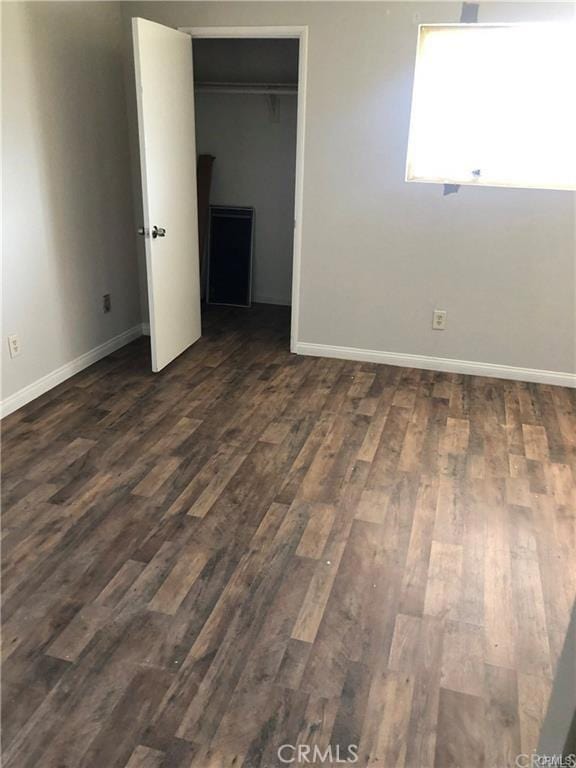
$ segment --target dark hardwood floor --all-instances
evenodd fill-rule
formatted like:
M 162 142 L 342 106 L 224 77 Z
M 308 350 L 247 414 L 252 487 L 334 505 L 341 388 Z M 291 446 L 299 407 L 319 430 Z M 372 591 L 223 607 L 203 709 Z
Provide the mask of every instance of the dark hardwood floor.
M 308 765 L 335 765 L 359 744 L 359 766 L 427 768 L 508 768 L 518 754 L 535 748 L 576 590 L 576 399 L 567 389 L 288 354 L 288 309 L 257 307 L 252 310 L 211 310 L 205 319 L 203 339 L 160 374 L 151 374 L 146 339 L 130 344 L 3 421 L 3 739 L 5 768 L 272 768 L 283 765 L 276 751 L 283 745 L 331 746 L 333 759 Z

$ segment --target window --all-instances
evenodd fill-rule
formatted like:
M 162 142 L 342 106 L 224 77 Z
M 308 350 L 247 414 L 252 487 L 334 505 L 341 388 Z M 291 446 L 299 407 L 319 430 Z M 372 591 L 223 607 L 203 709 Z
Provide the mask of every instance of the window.
M 470 24 L 422 25 L 419 32 L 406 175 L 407 181 L 555 189 L 576 189 L 576 24 L 531 23 L 498 25 Z

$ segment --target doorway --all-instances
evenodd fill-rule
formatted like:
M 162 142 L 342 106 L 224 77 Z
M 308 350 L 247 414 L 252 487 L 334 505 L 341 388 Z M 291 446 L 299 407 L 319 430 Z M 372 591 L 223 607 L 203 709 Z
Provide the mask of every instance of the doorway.
M 282 305 L 290 319 L 290 347 L 293 352 L 298 334 L 303 165 L 306 49 L 307 38 L 306 28 L 294 27 L 211 28 L 180 28 L 192 37 L 194 66 L 196 142 L 196 154 L 204 159 L 213 158 L 210 191 L 210 203 L 213 216 L 234 209 L 243 212 L 253 210 L 253 243 L 250 284 L 252 305 Z M 215 258 L 209 235 L 210 213 L 200 208 L 199 216 L 205 215 L 207 220 L 199 225 L 207 231 L 201 261 L 205 263 L 202 278 L 204 295 L 209 303 L 210 262 Z
M 142 192 L 142 224 L 137 231 L 144 238 L 152 370 L 159 373 L 202 336 L 200 258 L 197 219 L 197 165 L 193 60 L 193 42 L 232 42 L 268 45 L 272 51 L 276 40 L 289 46 L 293 41 L 298 45 L 297 59 L 285 82 L 255 83 L 253 73 L 241 83 L 234 79 L 234 99 L 244 96 L 266 100 L 269 122 L 278 124 L 281 119 L 281 99 L 289 97 L 296 100 L 296 114 L 289 107 L 285 110 L 297 132 L 292 138 L 291 171 L 281 180 L 290 182 L 284 195 L 284 245 L 278 251 L 284 261 L 275 263 L 274 228 L 256 266 L 255 279 L 249 274 L 248 299 L 254 286 L 260 293 L 260 300 L 290 302 L 290 350 L 294 352 L 298 339 L 302 214 L 307 30 L 299 27 L 191 28 L 178 30 L 135 17 L 132 21 Z M 242 199 L 232 207 L 227 199 L 223 207 L 227 216 L 236 215 L 235 226 L 247 240 L 246 218 L 258 216 L 254 204 L 246 205 Z M 228 146 L 220 144 L 219 149 L 224 169 L 241 178 L 227 154 Z M 272 217 L 266 209 L 268 201 L 260 192 L 258 205 L 265 213 L 262 230 Z M 205 133 L 212 142 L 211 133 L 224 134 L 225 120 L 219 127 L 208 128 Z M 237 238 L 225 232 L 221 239 L 237 250 Z M 208 51 L 207 64 L 219 64 L 218 57 Z M 296 93 L 289 94 L 281 89 L 293 89 L 297 71 Z M 257 92 L 239 94 L 240 87 Z M 278 202 L 278 194 L 267 194 Z M 263 53 L 256 51 L 255 60 Z M 224 81 L 220 76 L 219 89 Z

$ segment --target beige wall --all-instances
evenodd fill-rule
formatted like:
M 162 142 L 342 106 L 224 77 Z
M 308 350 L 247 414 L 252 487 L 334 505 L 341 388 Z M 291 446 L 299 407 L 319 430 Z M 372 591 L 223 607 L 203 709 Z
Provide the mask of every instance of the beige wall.
M 141 322 L 140 314 L 124 81 L 121 12 L 118 3 L 67 2 L 26 3 L 2 3 L 3 146 L 3 240 L 2 396 L 3 400 Z M 6 335 L 19 333 L 22 351 L 17 359 L 8 358 Z M 112 295 L 112 313 L 104 315 L 101 305 L 104 292 Z
M 140 16 L 176 27 L 190 25 L 308 25 L 309 37 L 301 288 L 300 342 L 440 357 L 570 373 L 576 371 L 575 317 L 574 194 L 565 192 L 463 188 L 459 194 L 443 198 L 441 186 L 403 182 L 417 26 L 413 14 L 418 13 L 421 22 L 458 21 L 462 3 L 129 2 L 123 4 L 127 43 L 130 16 Z M 481 3 L 479 21 L 562 19 L 572 16 L 572 5 L 560 3 Z M 441 332 L 431 331 L 432 310 L 436 307 L 448 310 L 448 330 Z

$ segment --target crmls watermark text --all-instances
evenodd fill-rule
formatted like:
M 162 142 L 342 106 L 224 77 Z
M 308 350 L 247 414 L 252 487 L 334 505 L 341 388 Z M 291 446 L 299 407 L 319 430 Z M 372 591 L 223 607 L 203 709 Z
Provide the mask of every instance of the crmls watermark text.
M 515 764 L 516 768 L 576 768 L 576 754 L 573 753 L 564 755 L 560 754 L 546 755 L 533 752 L 530 754 L 520 754 L 516 757 Z
M 305 744 L 299 744 L 295 745 L 287 744 L 283 744 L 278 748 L 277 753 L 278 758 L 282 763 L 288 764 L 325 763 L 332 765 L 340 763 L 345 764 L 352 764 L 357 762 L 358 758 L 358 746 L 352 744 L 343 749 L 338 745 L 334 746 L 330 745 L 324 749 L 316 745 L 312 746 Z

